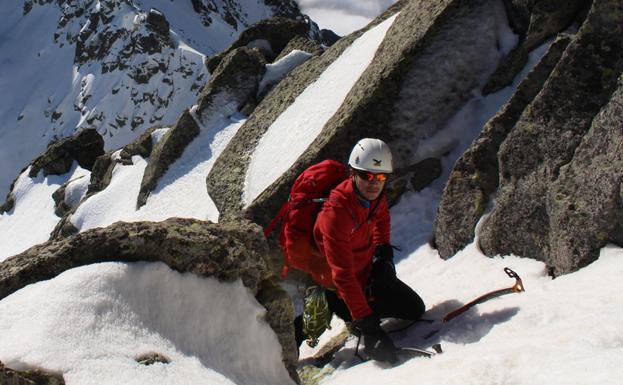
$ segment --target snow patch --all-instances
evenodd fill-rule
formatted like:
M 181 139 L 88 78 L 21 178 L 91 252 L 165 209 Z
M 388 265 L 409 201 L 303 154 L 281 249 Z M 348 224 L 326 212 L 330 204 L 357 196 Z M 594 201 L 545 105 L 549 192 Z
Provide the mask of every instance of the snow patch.
M 273 63 L 266 64 L 266 72 L 259 84 L 258 91 L 260 95 L 267 85 L 276 83 L 285 77 L 291 71 L 311 58 L 313 56 L 306 52 L 299 50 L 292 50 L 292 51 L 279 60 Z
M 180 274 L 161 263 L 103 263 L 72 269 L 51 280 L 33 284 L 5 298 L 0 301 L 0 361 L 12 368 L 23 369 L 36 367 L 63 374 L 68 384 L 185 384 L 224 384 L 253 385 L 292 384 L 281 360 L 281 348 L 275 334 L 264 320 L 265 311 L 240 281 L 224 283 L 212 278 L 202 279 L 190 274 Z M 149 366 L 139 365 L 135 359 L 147 353 L 158 353 L 170 359 L 170 364 L 157 363 Z M 259 348 L 249 349 L 249 343 Z
M 247 171 L 243 195 L 243 203 L 248 207 L 255 198 L 286 171 L 317 137 L 328 120 L 332 117 L 342 104 L 346 96 L 373 59 L 377 49 L 383 40 L 387 31 L 393 23 L 398 13 L 368 31 L 352 43 L 320 76 L 318 80 L 306 88 L 297 98 L 274 122 L 260 140 L 254 151 Z

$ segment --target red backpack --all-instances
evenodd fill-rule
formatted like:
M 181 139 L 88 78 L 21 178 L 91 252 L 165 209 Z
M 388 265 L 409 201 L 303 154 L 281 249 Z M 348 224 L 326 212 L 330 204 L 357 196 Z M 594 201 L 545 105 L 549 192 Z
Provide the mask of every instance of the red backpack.
M 266 238 L 279 221 L 283 219 L 279 239 L 281 248 L 284 254 L 284 265 L 281 275 L 283 279 L 291 266 L 299 270 L 309 273 L 316 282 L 326 287 L 332 286 L 331 271 L 326 259 L 317 249 L 313 237 L 313 232 L 315 221 L 324 201 L 328 198 L 330 191 L 347 178 L 347 169 L 342 163 L 332 160 L 326 160 L 309 167 L 298 176 L 292 187 L 288 201 L 284 203 L 275 217 L 264 231 Z

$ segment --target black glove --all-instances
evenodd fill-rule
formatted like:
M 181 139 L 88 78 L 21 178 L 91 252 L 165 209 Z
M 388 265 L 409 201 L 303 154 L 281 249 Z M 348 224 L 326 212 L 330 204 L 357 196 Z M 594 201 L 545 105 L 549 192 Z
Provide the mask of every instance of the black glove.
M 380 319 L 375 315 L 371 315 L 362 319 L 353 321 L 353 327 L 356 333 L 363 337 L 364 351 L 368 356 L 377 361 L 384 362 L 393 363 L 397 362 L 396 348 L 388 335 L 384 332 L 380 326 Z
M 381 244 L 376 247 L 375 254 L 373 259 L 372 270 L 371 276 L 376 278 L 387 274 L 396 275 L 395 266 L 393 260 L 393 247 L 388 244 Z

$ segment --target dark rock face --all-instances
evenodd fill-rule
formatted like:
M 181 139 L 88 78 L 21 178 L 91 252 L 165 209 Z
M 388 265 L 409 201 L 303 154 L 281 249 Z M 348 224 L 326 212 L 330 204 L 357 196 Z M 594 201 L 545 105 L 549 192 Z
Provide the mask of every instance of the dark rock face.
M 267 61 L 272 62 L 292 39 L 297 36 L 304 37 L 308 35 L 309 29 L 309 25 L 303 20 L 294 20 L 282 17 L 276 17 L 274 18 L 261 21 L 244 31 L 236 41 L 226 50 L 208 59 L 206 65 L 211 74 L 214 72 L 224 58 L 233 50 L 240 47 L 249 46 L 258 46 L 264 48 L 259 41 L 264 41 L 268 42 L 270 47 L 262 51 Z
M 104 140 L 95 129 L 86 129 L 71 137 L 65 138 L 51 144 L 46 151 L 32 162 L 29 176 L 34 179 L 42 170 L 44 175 L 61 175 L 70 171 L 74 161 L 81 167 L 88 170 L 92 170 L 97 158 L 104 153 Z M 15 201 L 12 192 L 15 184 L 15 180 L 12 184 L 4 204 L 0 206 L 0 214 L 9 211 L 14 207 Z
M 582 0 L 549 0 L 543 1 L 507 0 L 505 2 L 511 23 L 515 31 L 520 35 L 521 43 L 508 54 L 483 89 L 483 94 L 495 92 L 511 84 L 513 79 L 528 62 L 528 53 L 545 42 L 549 38 L 564 30 L 583 15 L 583 11 L 590 2 Z
M 327 46 L 331 46 L 340 39 L 340 38 L 341 37 L 331 30 L 325 29 L 321 29 L 323 30 L 320 30 L 321 43 Z
M 267 309 L 267 322 L 275 332 L 283 349 L 283 362 L 292 379 L 299 383 L 298 375 L 296 369 L 298 362 L 298 348 L 295 340 L 293 331 L 294 317 L 294 309 L 290 295 L 279 286 L 271 279 L 262 281 L 262 286 L 256 297 L 259 303 Z
M 558 62 L 570 40 L 570 36 L 561 36 L 550 46 L 549 50 L 518 87 L 511 98 L 496 115 L 486 124 L 481 133 L 474 141 L 470 147 L 457 161 L 444 190 L 437 214 L 435 228 L 435 244 L 442 258 L 449 258 L 473 241 L 476 224 L 484 212 L 492 195 L 497 189 L 499 184 L 497 154 L 500 146 L 514 126 L 525 109 L 534 99 Z
M 402 169 L 396 169 L 393 174 L 389 183 L 386 189 L 386 193 L 388 201 L 391 207 L 397 202 L 403 193 L 410 189 L 411 190 L 417 192 L 424 188 L 442 175 L 442 167 L 441 160 L 434 158 L 427 158 L 416 164 Z
M 622 192 L 623 180 L 623 132 L 621 121 L 623 114 L 623 77 L 619 77 L 618 87 L 608 103 L 593 121 L 590 129 L 577 148 L 571 162 L 560 169 L 560 175 L 548 191 L 547 202 L 550 226 L 550 264 L 556 268 L 556 273 L 566 273 L 574 271 L 594 261 L 599 255 L 599 249 L 611 241 L 623 246 L 623 196 Z
M 38 370 L 30 371 L 17 371 L 7 368 L 0 361 L 0 384 L 13 385 L 65 385 L 64 379 L 60 376 L 44 373 Z
M 291 39 L 274 61 L 277 61 L 284 57 L 290 53 L 294 50 L 298 50 L 306 52 L 314 56 L 318 56 L 323 53 L 323 49 L 318 43 L 306 37 L 299 36 L 295 36 L 292 40 Z
M 189 219 L 172 218 L 161 222 L 140 222 L 130 223 L 118 222 L 106 228 L 97 228 L 63 239 L 52 240 L 34 247 L 0 263 L 0 299 L 31 283 L 52 278 L 64 271 L 76 267 L 94 263 L 110 261 L 160 261 L 181 272 L 188 272 L 205 277 L 215 277 L 224 281 L 231 281 L 239 278 L 252 292 L 257 293 L 260 287 L 260 282 L 268 276 L 264 256 L 267 251 L 267 245 L 260 227 L 247 222 L 213 224 L 208 222 Z
M 60 140 L 50 145 L 44 154 L 40 156 L 33 161 L 29 176 L 34 178 L 42 169 L 44 175 L 61 175 L 69 172 L 75 159 L 82 168 L 90 170 L 93 168 L 96 158 L 104 153 L 104 140 L 95 129 L 86 129 L 71 137 Z
M 617 85 L 617 79 L 623 70 L 623 48 L 620 36 L 623 32 L 623 14 L 619 1 L 603 1 L 594 3 L 584 23 L 564 54 L 540 93 L 526 109 L 510 134 L 501 146 L 499 154 L 500 186 L 494 209 L 483 226 L 480 241 L 481 248 L 487 255 L 514 254 L 544 261 L 552 266 L 556 272 L 568 272 L 595 258 L 586 251 L 608 239 L 612 230 L 603 229 L 572 240 L 566 237 L 561 241 L 559 232 L 560 222 L 565 215 L 576 218 L 571 212 L 575 207 L 567 204 L 568 213 L 563 215 L 561 211 L 567 196 L 574 196 L 582 191 L 568 182 L 568 178 L 580 165 L 575 159 L 596 115 L 608 102 Z M 582 198 L 593 202 L 594 213 L 602 209 L 595 208 L 606 204 L 590 198 Z M 550 201 L 557 191 L 561 191 L 560 204 Z M 603 171 L 586 168 L 586 172 L 599 174 Z M 604 185 L 597 190 L 608 191 L 609 187 Z M 563 176 L 563 167 L 574 164 L 565 170 Z M 562 251 L 561 242 L 566 246 Z
M 187 145 L 198 135 L 201 130 L 191 115 L 189 111 L 185 111 L 173 128 L 170 129 L 156 146 L 151 155 L 150 161 L 146 167 L 144 172 L 140 190 L 137 200 L 137 209 L 145 204 L 150 193 L 155 189 L 158 180 L 162 177 L 173 162 L 180 157 Z
M 198 107 L 194 113 L 199 122 L 205 127 L 209 127 L 217 121 L 235 113 L 250 102 L 254 104 L 253 100 L 257 91 L 258 84 L 265 71 L 265 63 L 257 50 L 241 47 L 230 52 L 216 70 L 210 82 L 201 93 Z M 137 202 L 137 209 L 145 204 L 150 193 L 156 188 L 158 180 L 163 176 L 173 162 L 179 158 L 185 149 L 200 132 L 201 128 L 191 113 L 187 110 L 180 118 L 174 127 L 170 129 L 155 147 L 144 173 Z
M 155 31 L 164 36 L 168 36 L 169 32 L 169 24 L 165 16 L 161 12 L 153 8 L 148 12 L 146 21 Z

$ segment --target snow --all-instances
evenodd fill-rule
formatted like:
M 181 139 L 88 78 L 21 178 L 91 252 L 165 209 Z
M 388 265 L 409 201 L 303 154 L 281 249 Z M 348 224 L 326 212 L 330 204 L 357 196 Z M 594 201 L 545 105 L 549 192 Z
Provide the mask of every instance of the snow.
M 221 118 L 208 127 L 202 127 L 200 133 L 187 147 L 180 158 L 170 166 L 169 170 L 161 177 L 156 188 L 149 196 L 146 204 L 137 210 L 136 203 L 147 160 L 137 155 L 132 157 L 132 165 L 116 164 L 110 186 L 83 202 L 71 217 L 72 224 L 80 231 L 107 226 L 118 221 L 134 222 L 139 221 L 161 221 L 171 217 L 183 217 L 218 222 L 219 212 L 207 191 L 206 178 L 215 161 L 244 122 L 246 117 L 238 113 L 227 118 Z M 167 127 L 152 132 L 152 139 L 156 142 L 166 133 Z
M 306 52 L 299 50 L 292 50 L 292 51 L 279 60 L 273 63 L 266 64 L 266 71 L 258 87 L 258 95 L 262 92 L 267 85 L 277 83 L 291 71 L 311 58 L 313 56 Z
M 427 348 L 436 343 L 441 343 L 444 353 L 431 359 L 415 358 L 395 368 L 383 370 L 371 361 L 352 367 L 359 360 L 352 357 L 355 341 L 351 339 L 341 357 L 342 363 L 329 378 L 323 381 L 322 385 L 390 383 L 394 385 L 429 384 L 564 384 L 618 384 L 623 371 L 618 363 L 623 357 L 623 334 L 617 326 L 623 314 L 623 299 L 618 294 L 623 287 L 618 277 L 623 271 L 623 249 L 611 245 L 602 250 L 599 260 L 581 271 L 553 280 L 547 276 L 545 265 L 537 261 L 510 256 L 491 258 L 484 257 L 472 244 L 448 261 L 441 260 L 435 251 L 424 245 L 397 266 L 399 277 L 413 287 L 427 302 L 429 310 L 425 317 L 431 319 L 439 319 L 447 312 L 486 292 L 512 286 L 514 282 L 502 272 L 503 267 L 509 266 L 521 276 L 526 292 L 519 294 L 512 294 L 481 304 L 446 324 L 418 324 L 407 331 L 391 335 L 397 345 Z M 429 339 L 424 338 L 428 333 L 440 328 L 439 332 Z
M 266 188 L 288 169 L 317 137 L 326 123 L 337 111 L 348 93 L 371 62 L 386 33 L 398 14 L 396 14 L 363 34 L 336 59 L 320 76 L 317 80 L 306 88 L 296 99 L 273 123 L 260 140 L 252 155 L 246 177 L 242 201 L 248 206 Z
M 55 203 L 51 196 L 62 184 L 71 179 L 75 171 L 77 176 L 82 175 L 82 169 L 76 171 L 76 165 L 73 171 L 61 176 L 52 175 L 44 177 L 42 171 L 34 178 L 29 178 L 30 167 L 21 173 L 15 184 L 13 191 L 15 202 L 14 208 L 8 212 L 0 215 L 0 262 L 11 256 L 22 252 L 34 245 L 47 241 L 52 231 L 60 219 L 54 212 Z
M 63 374 L 67 384 L 226 384 L 292 384 L 281 361 L 281 348 L 275 334 L 264 320 L 265 311 L 241 282 L 223 283 L 212 278 L 202 279 L 191 274 L 180 274 L 160 263 L 103 263 L 72 269 L 51 280 L 33 284 L 0 301 L 0 360 L 9 367 L 20 369 L 34 366 Z M 170 360 L 170 364 L 139 365 L 135 359 L 148 353 L 159 353 Z M 257 348 L 249 350 L 249 343 L 253 343 Z

